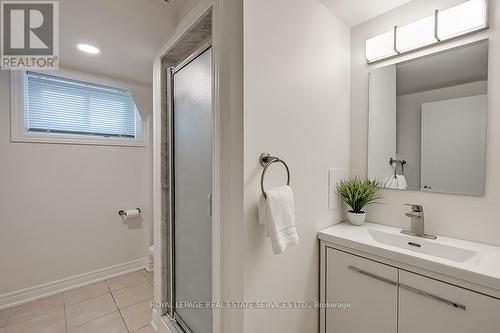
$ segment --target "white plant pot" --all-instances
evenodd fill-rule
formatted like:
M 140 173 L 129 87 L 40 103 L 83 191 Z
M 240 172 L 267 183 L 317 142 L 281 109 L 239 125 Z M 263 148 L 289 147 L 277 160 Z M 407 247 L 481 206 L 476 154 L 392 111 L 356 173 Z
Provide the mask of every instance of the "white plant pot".
M 358 213 L 354 213 L 350 211 L 347 212 L 349 222 L 353 225 L 360 226 L 364 224 L 365 222 L 366 216 L 366 212 Z

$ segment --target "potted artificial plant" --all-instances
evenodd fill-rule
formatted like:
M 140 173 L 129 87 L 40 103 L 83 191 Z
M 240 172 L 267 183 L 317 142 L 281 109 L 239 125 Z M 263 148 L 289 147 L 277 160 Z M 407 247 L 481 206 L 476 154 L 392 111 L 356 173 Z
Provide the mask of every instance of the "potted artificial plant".
M 337 184 L 337 193 L 340 195 L 342 199 L 350 208 L 347 214 L 349 222 L 354 225 L 361 225 L 365 224 L 366 212 L 362 210 L 368 205 L 374 203 L 380 198 L 378 195 L 378 189 L 379 185 L 377 181 L 363 180 L 356 178 L 344 179 Z

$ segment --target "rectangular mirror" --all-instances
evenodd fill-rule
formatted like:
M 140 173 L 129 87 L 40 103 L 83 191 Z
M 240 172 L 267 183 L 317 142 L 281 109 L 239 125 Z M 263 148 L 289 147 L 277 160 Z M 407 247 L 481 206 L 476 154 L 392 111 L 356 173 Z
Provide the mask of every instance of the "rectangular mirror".
M 488 71 L 488 60 L 489 40 L 479 42 L 433 54 L 420 58 L 376 69 L 370 72 L 369 93 L 368 178 L 377 180 L 386 188 L 480 196 L 484 194 L 485 172 Z

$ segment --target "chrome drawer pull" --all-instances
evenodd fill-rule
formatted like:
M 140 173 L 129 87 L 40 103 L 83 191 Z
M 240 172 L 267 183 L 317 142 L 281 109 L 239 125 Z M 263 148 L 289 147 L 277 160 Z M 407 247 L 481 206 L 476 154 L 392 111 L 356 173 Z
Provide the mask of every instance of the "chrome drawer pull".
M 418 294 L 425 297 L 430 298 L 437 301 L 448 305 L 463 311 L 466 311 L 466 306 L 445 299 L 438 296 L 433 295 L 421 290 L 402 284 L 399 284 L 400 288 L 404 289 L 410 292 Z
M 348 266 L 349 271 L 350 270 L 358 273 L 372 278 L 383 282 L 389 284 L 393 286 L 397 286 L 399 282 L 395 282 L 391 280 L 374 274 L 357 268 L 353 266 Z

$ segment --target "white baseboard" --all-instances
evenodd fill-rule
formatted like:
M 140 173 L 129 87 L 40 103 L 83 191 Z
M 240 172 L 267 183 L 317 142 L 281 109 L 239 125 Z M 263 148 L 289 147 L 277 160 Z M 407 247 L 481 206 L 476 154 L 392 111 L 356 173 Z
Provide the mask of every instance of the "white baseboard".
M 72 289 L 120 275 L 141 269 L 148 268 L 149 262 L 149 258 L 143 258 L 129 262 L 101 269 L 48 283 L 28 288 L 5 294 L 0 295 L 0 310 L 21 304 L 26 303 L 45 297 L 57 294 Z

